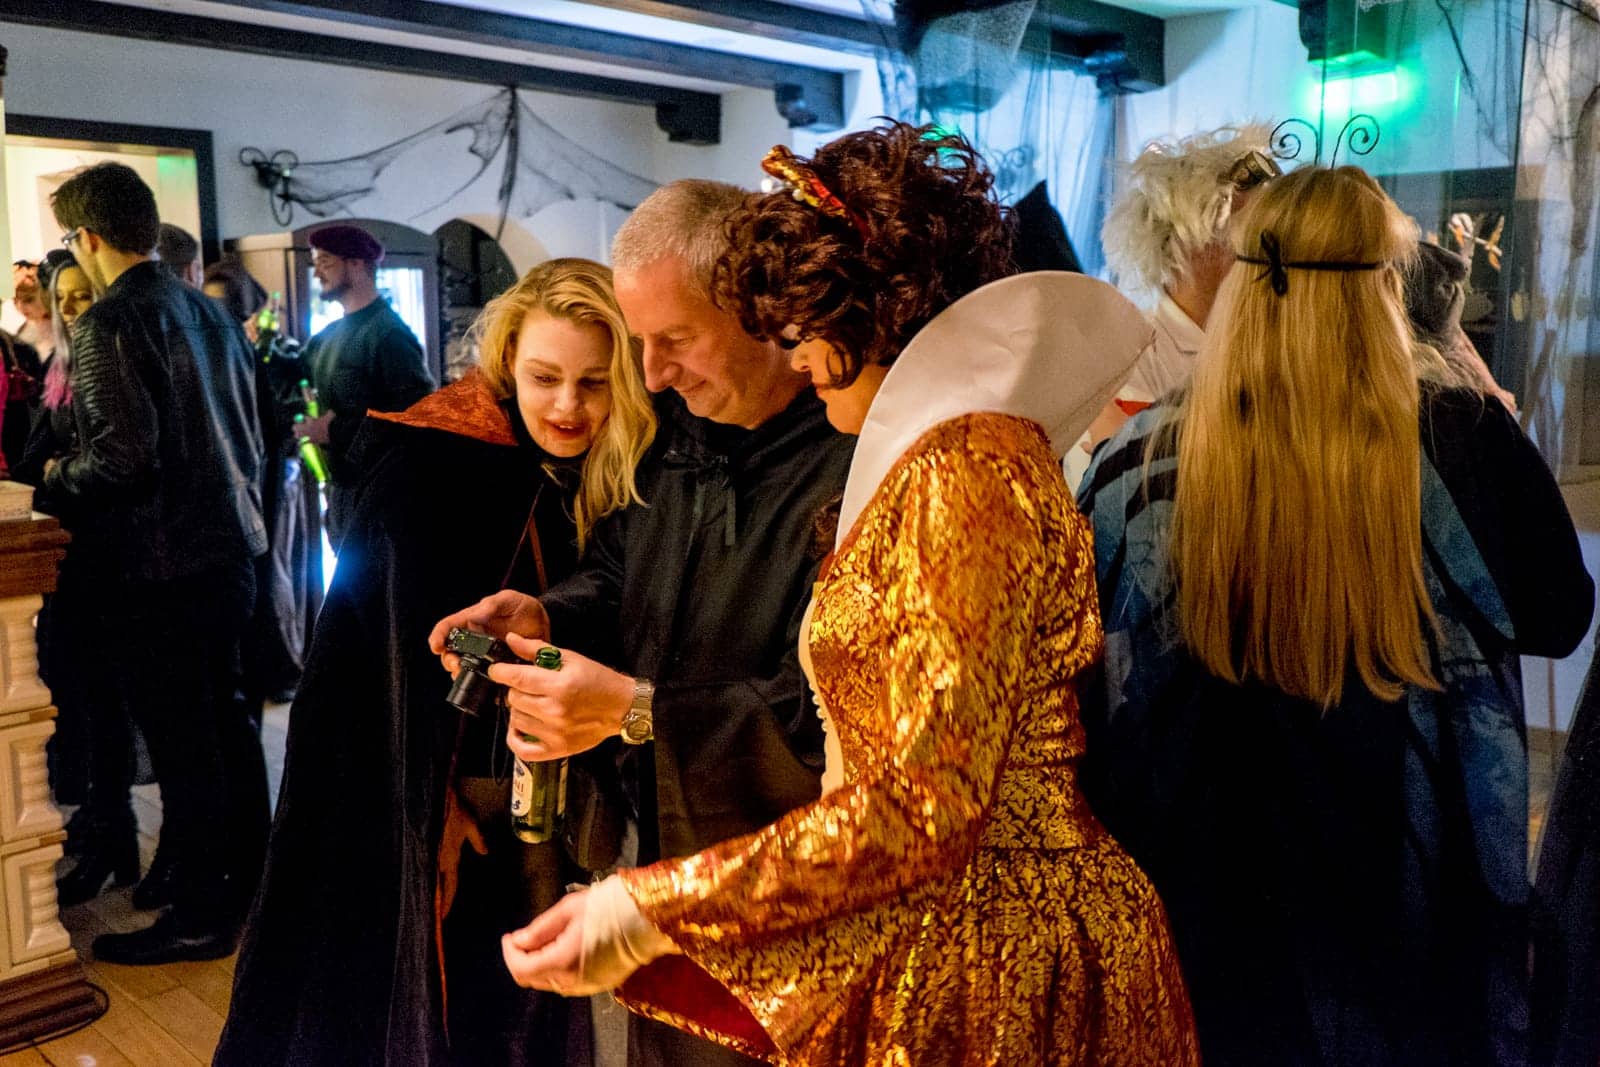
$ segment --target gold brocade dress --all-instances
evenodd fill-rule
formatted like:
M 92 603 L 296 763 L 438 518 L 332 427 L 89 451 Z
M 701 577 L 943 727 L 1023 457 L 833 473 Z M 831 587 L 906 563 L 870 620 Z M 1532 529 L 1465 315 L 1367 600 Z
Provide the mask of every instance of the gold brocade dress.
M 622 873 L 642 914 L 684 952 L 638 974 L 622 991 L 632 1008 L 784 1064 L 836 1067 L 846 1064 L 1145 1064 L 1169 1067 L 1199 1062 L 1192 1017 L 1162 908 L 1148 880 L 1088 811 L 1074 777 L 1084 743 L 1073 680 L 1102 650 L 1091 539 L 1039 425 L 1013 416 L 976 413 L 937 424 L 898 460 L 820 575 L 809 639 L 820 699 L 830 711 L 844 761 L 844 785 L 765 829 L 689 857 Z M 709 973 L 742 1007 L 710 1005 L 687 972 L 689 962 Z M 649 973 L 664 965 L 673 978 L 652 981 Z

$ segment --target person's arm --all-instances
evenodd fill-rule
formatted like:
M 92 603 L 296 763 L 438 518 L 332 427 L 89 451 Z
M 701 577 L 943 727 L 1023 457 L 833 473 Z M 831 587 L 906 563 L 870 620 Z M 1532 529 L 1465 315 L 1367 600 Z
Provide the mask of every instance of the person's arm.
M 154 430 L 157 424 L 156 406 L 136 367 L 141 361 L 132 340 L 119 335 L 90 310 L 75 323 L 72 341 L 75 412 L 80 430 L 78 450 L 50 466 L 43 479 L 43 488 L 54 500 L 71 501 L 94 497 L 102 504 L 115 497 L 133 495 L 154 484 L 159 469 Z
M 615 662 L 617 657 L 617 637 L 624 570 L 627 515 L 625 510 L 608 515 L 592 530 L 576 571 L 539 596 L 550 621 L 550 640 L 555 644 L 568 646 L 602 661 Z
M 755 1054 L 785 1045 L 807 1026 L 808 1013 L 839 990 L 796 963 L 837 950 L 842 938 L 870 959 L 880 938 L 901 936 L 894 923 L 875 920 L 874 910 L 962 869 L 972 858 L 1023 703 L 1021 688 L 1046 549 L 1033 499 L 1013 465 L 1003 458 L 945 451 L 924 455 L 902 468 L 894 558 L 880 588 L 888 645 L 877 665 L 882 680 L 875 728 L 895 730 L 894 747 L 881 765 L 860 767 L 856 779 L 761 830 L 688 857 L 621 872 L 595 890 L 572 895 L 502 942 L 508 969 L 521 985 L 573 994 L 613 986 L 652 957 L 681 950 L 693 966 L 678 967 L 624 993 L 692 1012 L 699 1024 Z M 1077 597 L 1093 597 L 1087 557 L 1075 560 Z M 706 972 L 736 997 L 743 1008 L 722 1003 L 723 989 L 706 983 Z M 740 1021 L 746 1009 L 765 1031 L 753 1031 Z
M 883 766 L 858 768 L 858 778 L 756 833 L 688 857 L 622 873 L 623 881 L 647 920 L 691 956 L 717 973 L 713 956 L 856 914 L 961 868 L 972 856 L 1023 701 L 1020 688 L 1044 549 L 1039 521 L 1010 464 L 994 457 L 929 453 L 906 465 L 895 572 L 884 575 L 883 624 L 891 636 L 879 669 L 884 707 L 877 714 L 895 725 L 895 750 Z

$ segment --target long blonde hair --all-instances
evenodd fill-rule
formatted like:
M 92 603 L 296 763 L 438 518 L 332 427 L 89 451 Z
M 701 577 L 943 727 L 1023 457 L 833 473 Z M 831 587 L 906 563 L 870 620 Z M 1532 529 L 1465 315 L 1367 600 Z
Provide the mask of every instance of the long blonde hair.
M 1418 360 L 1404 308 L 1401 269 L 1416 247 L 1415 227 L 1367 174 L 1356 168 L 1305 168 L 1271 182 L 1254 197 L 1233 230 L 1236 253 L 1262 259 L 1264 235 L 1278 240 L 1282 260 L 1382 265 L 1348 272 L 1288 268 L 1286 293 L 1278 295 L 1264 266 L 1235 262 L 1220 291 L 1190 389 L 1174 414 L 1179 462 L 1171 541 L 1182 633 L 1190 651 L 1214 674 L 1233 683 L 1250 676 L 1327 708 L 1338 702 L 1351 666 L 1373 695 L 1393 701 L 1407 684 L 1436 688 L 1425 630 L 1437 625 L 1422 573 Z
M 610 413 L 585 458 L 574 510 L 580 549 L 599 519 L 634 502 L 641 503 L 634 472 L 655 436 L 657 419 L 644 382 L 640 355 L 614 297 L 611 269 L 601 264 L 581 258 L 557 258 L 533 268 L 511 289 L 490 301 L 473 326 L 481 371 L 494 394 L 502 400 L 515 395 L 514 361 L 519 329 L 529 313 L 540 312 L 559 319 L 600 326 L 610 337 Z

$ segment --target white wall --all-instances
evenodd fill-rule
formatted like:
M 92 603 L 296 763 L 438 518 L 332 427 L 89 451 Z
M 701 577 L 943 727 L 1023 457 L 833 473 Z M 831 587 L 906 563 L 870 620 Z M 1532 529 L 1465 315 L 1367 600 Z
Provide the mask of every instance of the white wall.
M 211 130 L 214 138 L 220 235 L 224 238 L 282 230 L 270 216 L 267 193 L 237 158 L 241 148 L 292 149 L 304 161 L 341 159 L 390 144 L 495 94 L 495 87 L 337 67 L 324 64 L 1 24 L 4 45 L 11 51 L 5 106 L 10 113 Z M 767 147 L 789 135 L 767 92 L 730 93 L 724 103 L 723 144 L 707 148 L 671 145 L 655 126 L 653 108 L 536 93 L 524 94 L 525 103 L 556 130 L 618 166 L 658 182 L 694 175 L 745 181 Z M 414 153 L 380 177 L 376 193 L 352 208 L 358 214 L 401 222 L 429 232 L 452 217 L 494 215 L 500 172 L 496 165 L 458 196 L 448 194 L 469 173 L 464 132 L 449 153 Z M 547 207 L 526 223 L 532 238 L 554 254 L 604 254 L 603 232 L 615 213 L 591 202 Z M 297 210 L 294 227 L 316 220 Z
M 11 207 L 12 240 L 28 259 L 37 259 L 47 250 L 57 247 L 62 232 L 49 209 L 49 197 L 77 169 L 107 161 L 119 162 L 134 169 L 154 192 L 162 219 L 198 236 L 200 223 L 196 170 L 191 156 L 149 152 L 123 152 L 55 148 L 8 141 L 5 146 L 7 199 Z

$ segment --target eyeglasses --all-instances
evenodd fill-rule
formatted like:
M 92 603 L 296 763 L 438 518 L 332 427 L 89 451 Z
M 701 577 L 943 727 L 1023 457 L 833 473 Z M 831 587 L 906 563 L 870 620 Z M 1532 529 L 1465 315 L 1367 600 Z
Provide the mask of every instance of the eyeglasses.
M 61 237 L 61 244 L 65 247 L 70 249 L 77 240 L 81 239 L 81 226 L 65 233 Z

